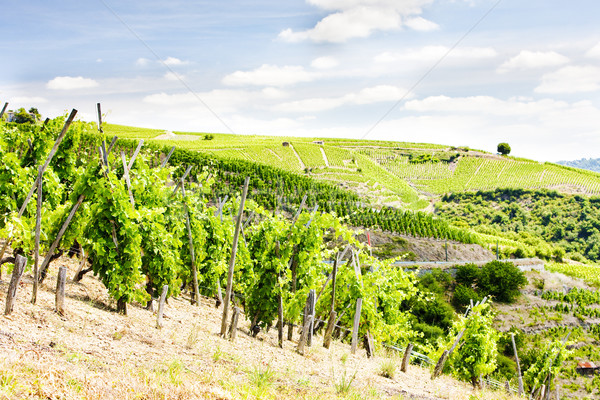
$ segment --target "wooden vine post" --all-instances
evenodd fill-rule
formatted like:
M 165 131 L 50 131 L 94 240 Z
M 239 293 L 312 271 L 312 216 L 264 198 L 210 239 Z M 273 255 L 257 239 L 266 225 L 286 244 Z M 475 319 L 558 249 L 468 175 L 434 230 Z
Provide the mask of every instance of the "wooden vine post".
M 189 213 L 189 209 L 186 201 L 185 200 L 185 191 L 182 179 L 181 185 L 184 195 L 184 205 L 186 222 L 186 226 L 189 244 L 190 253 L 192 270 L 192 276 L 194 292 L 194 303 L 198 306 L 200 305 L 199 300 L 200 295 L 199 290 L 198 282 L 197 269 L 195 261 L 195 255 L 194 246 Z
M 315 290 L 311 289 L 309 292 L 304 310 L 304 316 L 302 328 L 302 332 L 298 343 L 297 350 L 298 354 L 304 355 L 304 350 L 306 345 L 311 346 L 309 339 L 312 333 L 314 321 Z
M 278 296 L 278 344 L 280 348 L 283 348 L 284 333 L 283 324 L 284 326 L 283 309 L 283 302 L 282 289 L 280 286 L 280 292 Z M 281 274 L 278 275 L 281 276 Z
M 367 332 L 364 337 L 364 342 L 365 348 L 367 355 L 368 358 L 371 358 L 375 356 L 375 350 L 374 341 L 370 331 L 367 331 Z
M 453 345 L 449 350 L 445 350 L 440 358 L 437 363 L 432 374 L 431 379 L 437 378 L 442 373 L 445 363 L 450 356 L 454 350 L 458 345 L 464 334 L 466 329 L 463 329 L 458 335 Z
M 449 350 L 445 350 L 438 361 L 431 376 L 432 380 L 438 377 L 442 373 L 444 365 L 447 360 L 455 349 L 459 344 L 467 328 L 464 328 L 458 335 L 454 342 L 452 346 Z M 465 318 L 467 318 L 471 309 L 476 306 L 486 303 L 487 299 L 486 295 L 481 301 L 476 303 L 473 307 L 468 308 L 465 314 Z
M 162 162 L 160 166 L 161 169 L 165 167 L 173 153 L 175 149 L 175 145 L 174 147 L 173 145 L 169 152 L 165 157 Z
M 336 281 L 337 271 L 339 259 L 338 256 L 335 257 L 332 273 L 332 279 L 331 300 L 329 317 L 327 325 L 323 342 L 323 347 L 329 349 L 331 343 L 332 335 L 337 315 L 334 308 L 335 306 L 335 301 Z
M 9 103 L 7 102 L 6 101 L 1 111 L 0 112 L 0 117 L 1 119 L 4 114 L 7 108 Z
M 65 311 L 64 306 L 65 291 L 66 275 L 67 270 L 65 266 L 60 266 L 58 272 L 56 290 L 55 299 L 55 303 L 56 311 L 59 315 L 63 316 Z
M 45 257 L 40 267 L 39 282 L 42 283 L 45 278 L 47 274 L 47 269 L 51 258 L 58 245 L 76 212 L 84 200 L 86 195 L 81 194 L 76 202 L 73 206 L 70 212 L 58 233 L 56 239 L 52 244 Z
M 39 270 L 38 271 L 39 264 L 39 251 L 40 239 L 41 223 L 42 193 L 42 181 L 43 173 L 41 165 L 38 170 L 37 183 L 37 197 L 36 218 L 35 233 L 34 256 L 34 274 L 32 296 L 31 303 L 36 305 L 38 288 Z
M 511 333 L 511 339 L 515 357 L 517 367 L 518 381 L 518 392 L 519 396 L 522 396 L 524 392 L 523 382 L 521 370 L 520 366 L 520 362 L 518 354 L 514 336 L 514 333 Z
M 231 341 L 234 341 L 236 337 L 237 333 L 237 328 L 240 312 L 241 314 L 241 310 L 239 307 L 235 306 L 233 309 L 231 324 L 230 323 L 228 334 L 229 332 L 229 337 Z
M 411 353 L 412 355 L 413 344 L 409 343 L 406 348 L 403 358 L 401 366 L 401 370 L 402 372 L 406 372 L 410 361 Z
M 20 255 L 16 255 L 15 260 L 12 276 L 9 286 L 6 299 L 5 311 L 5 315 L 12 313 L 17 290 L 24 270 L 27 263 L 27 258 Z
M 292 275 L 291 290 L 292 294 L 296 293 L 297 287 L 297 271 L 298 263 L 296 255 L 295 257 L 296 248 L 290 259 L 289 265 Z M 291 341 L 293 338 L 293 334 L 294 324 L 290 322 L 288 326 L 287 340 Z
M 449 351 L 445 349 L 441 356 L 436 365 L 432 374 L 431 379 L 434 379 L 441 375 L 444 366 L 449 356 Z
M 288 267 L 291 271 L 292 276 L 291 289 L 291 293 L 295 295 L 297 288 L 297 272 L 298 262 L 296 254 L 298 249 L 294 245 L 294 249 L 290 258 L 289 262 Z M 301 203 L 293 219 L 292 225 L 289 233 L 287 239 L 289 240 L 291 236 L 293 227 L 294 227 L 305 205 L 305 203 L 308 195 L 304 195 L 301 201 Z M 290 322 L 288 326 L 288 330 L 287 339 L 291 341 L 293 337 L 293 331 L 294 325 Z M 280 297 L 280 302 L 282 303 L 281 295 Z
M 162 328 L 162 321 L 164 310 L 164 306 L 166 301 L 166 297 L 168 292 L 168 285 L 164 285 L 162 289 L 162 290 L 159 302 L 157 314 L 157 321 L 156 326 L 158 329 Z
M 358 333 L 361 313 L 362 305 L 362 298 L 358 298 L 356 302 L 356 308 L 355 312 L 354 319 L 352 334 L 351 349 L 351 353 L 354 354 L 356 353 L 358 338 Z
M 230 299 L 231 299 L 233 282 L 233 277 L 235 265 L 235 260 L 241 226 L 242 217 L 250 179 L 248 176 L 245 181 L 238 214 L 232 245 L 232 252 L 229 264 L 228 275 L 226 290 L 226 295 L 224 299 L 224 305 L 223 312 L 220 335 L 225 339 L 227 332 L 227 323 Z
M 103 133 L 102 124 L 101 103 L 97 103 L 97 107 L 98 123 L 98 131 L 101 133 Z
M 309 292 L 305 311 L 305 315 L 310 317 L 311 322 L 309 325 L 307 330 L 306 343 L 309 347 L 312 346 L 312 341 L 314 325 L 315 316 L 316 294 L 314 289 L 311 289 Z

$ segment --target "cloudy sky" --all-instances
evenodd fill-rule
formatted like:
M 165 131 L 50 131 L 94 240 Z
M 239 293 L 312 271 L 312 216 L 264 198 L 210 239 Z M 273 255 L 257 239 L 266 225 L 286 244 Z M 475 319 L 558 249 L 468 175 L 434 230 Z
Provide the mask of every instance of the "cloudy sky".
M 515 155 L 545 161 L 600 156 L 600 3 L 596 0 L 233 0 L 225 1 L 157 0 L 31 0 L 5 3 L 0 18 L 0 103 L 9 102 L 11 108 L 36 106 L 44 116 L 55 116 L 76 107 L 81 119 L 94 120 L 95 104 L 100 101 L 108 122 L 170 130 L 377 139 L 438 143 L 495 151 L 498 142 L 509 142 Z

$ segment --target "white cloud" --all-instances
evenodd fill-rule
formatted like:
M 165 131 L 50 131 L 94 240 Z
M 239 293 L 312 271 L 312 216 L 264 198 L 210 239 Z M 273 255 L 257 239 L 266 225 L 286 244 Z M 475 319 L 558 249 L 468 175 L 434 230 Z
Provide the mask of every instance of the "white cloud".
M 276 118 L 265 120 L 243 115 L 232 115 L 227 121 L 236 133 L 250 134 L 265 135 L 286 136 L 289 134 L 290 130 L 298 127 L 299 123 L 293 119 L 287 118 Z
M 405 21 L 405 25 L 414 30 L 419 31 L 432 31 L 440 29 L 439 25 L 431 21 L 425 19 L 421 17 L 417 17 L 415 18 L 410 18 Z
M 386 85 L 372 87 L 363 89 L 358 92 L 352 93 L 337 97 L 321 98 L 313 98 L 288 102 L 279 104 L 273 107 L 274 110 L 282 112 L 307 113 L 321 112 L 351 104 L 362 105 L 390 101 L 396 101 L 407 95 L 407 90 L 403 88 Z
M 285 66 L 281 67 L 273 65 L 264 64 L 257 69 L 249 71 L 237 71 L 224 77 L 222 81 L 225 85 L 232 86 L 273 86 L 278 87 L 291 85 L 302 82 L 309 82 L 316 78 L 316 74 L 305 71 L 303 67 L 299 66 Z
M 71 90 L 91 88 L 99 86 L 98 82 L 92 79 L 79 76 L 80 77 L 70 77 L 66 76 L 64 77 L 57 77 L 47 82 L 46 86 L 48 89 L 59 90 Z
M 173 57 L 168 57 L 167 59 L 163 60 L 164 64 L 168 65 L 169 66 L 174 66 L 185 65 L 189 63 L 188 61 L 183 61 L 177 58 Z
M 465 114 L 470 114 L 500 116 L 504 117 L 509 116 L 531 116 L 546 112 L 562 110 L 568 108 L 568 103 L 549 99 L 544 99 L 536 101 L 517 99 L 503 100 L 490 96 L 451 97 L 440 95 L 442 96 L 431 96 L 421 100 L 413 100 L 406 102 L 405 107 L 408 110 L 420 112 L 438 112 L 456 114 L 460 113 Z
M 472 148 L 494 151 L 497 143 L 501 141 L 508 141 L 516 155 L 542 160 L 574 159 L 584 157 L 597 156 L 597 149 L 600 144 L 600 110 L 588 101 L 571 103 L 549 99 L 534 101 L 522 99 L 503 99 L 487 96 L 459 97 L 434 96 L 423 99 L 406 102 L 403 113 L 407 117 L 382 122 L 369 138 L 384 138 L 416 141 L 409 136 L 418 132 L 418 141 L 430 143 L 440 143 L 452 145 L 467 145 Z M 387 132 L 407 132 L 405 136 L 393 137 Z M 570 132 L 567 139 L 565 132 Z
M 143 102 L 148 104 L 159 105 L 165 107 L 190 107 L 197 106 L 205 108 L 202 102 L 209 106 L 215 113 L 227 113 L 236 112 L 242 109 L 249 111 L 259 106 L 262 102 L 272 100 L 278 96 L 284 96 L 284 93 L 276 89 L 268 88 L 258 91 L 237 90 L 225 89 L 218 89 L 207 92 L 193 93 L 188 92 L 182 93 L 168 94 L 164 92 L 148 95 L 143 98 Z
M 136 61 L 136 65 L 142 67 L 143 67 L 147 66 L 150 62 L 151 61 L 145 58 L 138 58 Z
M 357 93 L 351 95 L 351 101 L 356 104 L 367 104 L 390 101 L 396 101 L 403 97 L 409 97 L 408 90 L 404 88 L 387 85 L 381 85 L 363 89 Z
M 419 17 L 422 12 L 421 7 L 430 4 L 434 0 L 308 0 L 308 2 L 322 9 L 333 12 L 319 21 L 312 29 L 296 32 L 288 28 L 279 33 L 279 37 L 284 40 L 292 42 L 307 40 L 318 42 L 344 42 L 352 38 L 366 38 L 376 31 L 386 31 L 399 29 L 404 25 L 412 29 L 421 30 L 432 30 L 437 28 L 437 24 Z
M 323 56 L 325 57 L 321 57 L 314 59 L 311 63 L 311 67 L 318 69 L 330 69 L 335 67 L 339 65 L 339 62 L 334 57 L 328 56 Z
M 600 68 L 593 66 L 567 66 L 554 72 L 543 75 L 541 84 L 535 88 L 535 92 L 540 93 L 554 93 L 552 94 L 565 93 L 591 92 L 600 90 Z
M 500 66 L 497 71 L 500 73 L 505 73 L 514 70 L 533 69 L 549 67 L 554 67 L 566 64 L 570 61 L 568 58 L 560 54 L 553 51 L 548 52 L 523 50 L 518 55 L 511 58 Z
M 185 79 L 183 75 L 168 71 L 164 76 L 165 79 L 171 81 L 177 81 L 181 79 Z
M 374 57 L 374 61 L 380 63 L 403 62 L 412 61 L 425 62 L 434 62 L 445 56 L 450 59 L 467 59 L 471 60 L 478 59 L 490 59 L 497 56 L 497 52 L 493 48 L 487 47 L 468 47 L 456 48 L 451 51 L 449 47 L 443 46 L 425 46 L 418 49 L 410 49 L 400 52 L 383 52 Z
M 46 98 L 42 97 L 34 96 L 30 97 L 26 96 L 15 96 L 17 97 L 12 97 L 9 102 L 9 104 L 30 105 L 35 106 L 35 104 L 41 104 L 49 102 Z
M 600 58 L 600 42 L 597 44 L 586 53 L 586 56 L 592 58 Z
M 271 87 L 269 87 L 262 89 L 262 91 L 261 91 L 265 98 L 270 99 L 279 99 L 284 98 L 288 96 L 288 93 L 280 89 Z

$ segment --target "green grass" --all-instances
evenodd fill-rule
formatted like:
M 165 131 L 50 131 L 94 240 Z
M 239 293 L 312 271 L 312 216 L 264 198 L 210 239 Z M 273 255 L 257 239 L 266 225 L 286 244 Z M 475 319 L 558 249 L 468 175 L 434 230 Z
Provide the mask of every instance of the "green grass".
M 102 124 L 103 132 L 108 136 L 118 136 L 119 138 L 142 139 L 151 139 L 157 136 L 161 135 L 165 133 L 165 131 L 160 129 L 156 129 L 133 127 L 121 125 L 113 124 Z

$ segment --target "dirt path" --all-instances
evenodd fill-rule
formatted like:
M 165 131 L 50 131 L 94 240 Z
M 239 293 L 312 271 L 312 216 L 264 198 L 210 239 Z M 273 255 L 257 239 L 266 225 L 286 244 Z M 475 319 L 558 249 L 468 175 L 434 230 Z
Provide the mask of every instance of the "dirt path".
M 289 142 L 289 147 L 291 148 L 298 160 L 300 164 L 301 168 L 301 170 L 305 170 L 306 168 L 306 167 L 298 153 L 295 149 L 291 142 L 290 144 Z
M 165 131 L 165 134 L 157 136 L 158 137 L 153 138 L 153 140 L 176 140 L 193 141 L 201 139 L 201 136 L 195 135 L 179 135 L 175 134 L 171 131 Z
M 326 166 L 326 167 L 330 167 L 328 160 L 328 159 L 324 150 L 323 147 L 320 147 L 320 150 L 322 154 L 324 162 Z

